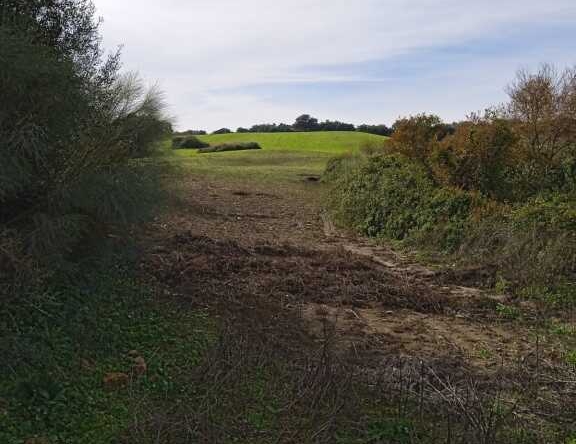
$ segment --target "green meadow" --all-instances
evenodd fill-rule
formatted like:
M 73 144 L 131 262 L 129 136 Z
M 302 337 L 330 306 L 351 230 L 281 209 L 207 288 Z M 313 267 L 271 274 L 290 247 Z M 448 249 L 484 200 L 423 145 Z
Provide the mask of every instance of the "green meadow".
M 270 150 L 311 151 L 326 153 L 332 155 L 346 152 L 357 149 L 362 145 L 366 143 L 382 141 L 384 137 L 371 134 L 356 132 L 344 132 L 332 131 L 330 132 L 305 132 L 283 133 L 240 133 L 222 134 L 199 136 L 200 139 L 212 145 L 225 143 L 244 142 L 257 142 L 266 150 Z
M 303 132 L 299 133 L 239 133 L 199 136 L 200 139 L 212 145 L 241 142 L 257 142 L 263 150 L 238 151 L 234 152 L 200 154 L 194 149 L 181 149 L 173 151 L 177 165 L 183 166 L 186 172 L 195 174 L 250 178 L 268 181 L 297 181 L 306 176 L 316 176 L 322 173 L 329 159 L 337 155 L 355 152 L 364 146 L 384 143 L 388 138 L 371 134 L 356 132 Z

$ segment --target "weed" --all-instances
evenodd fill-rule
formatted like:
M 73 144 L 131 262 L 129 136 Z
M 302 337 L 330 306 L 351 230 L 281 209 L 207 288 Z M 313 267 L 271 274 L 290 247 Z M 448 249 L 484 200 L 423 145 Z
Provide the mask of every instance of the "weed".
M 502 295 L 508 293 L 510 289 L 511 283 L 505 278 L 500 274 L 498 274 L 496 279 L 495 288 L 495 292 Z
M 551 333 L 561 336 L 576 336 L 576 326 L 572 325 L 564 324 L 553 324 L 550 328 Z
M 478 356 L 482 359 L 486 360 L 491 358 L 493 355 L 492 351 L 488 349 L 483 348 L 478 351 Z
M 576 350 L 573 350 L 566 353 L 566 355 L 565 360 L 567 364 L 575 368 L 576 368 Z
M 521 318 L 521 312 L 519 308 L 512 306 L 499 303 L 496 308 L 496 310 L 499 316 L 505 319 L 511 320 L 515 320 Z

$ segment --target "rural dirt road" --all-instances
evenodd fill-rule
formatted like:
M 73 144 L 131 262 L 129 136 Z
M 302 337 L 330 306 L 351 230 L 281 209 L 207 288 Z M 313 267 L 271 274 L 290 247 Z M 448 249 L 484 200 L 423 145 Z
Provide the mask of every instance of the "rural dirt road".
M 185 197 L 178 213 L 161 222 L 150 235 L 155 239 L 151 254 L 152 267 L 159 279 L 187 299 L 208 307 L 226 309 L 231 300 L 242 306 L 290 311 L 299 316 L 306 333 L 316 340 L 320 340 L 325 322 L 329 321 L 335 328 L 335 339 L 341 346 L 386 355 L 402 355 L 437 361 L 457 361 L 483 372 L 499 368 L 503 361 L 514 362 L 530 352 L 533 346 L 525 331 L 512 323 L 500 322 L 494 308 L 503 299 L 474 288 L 456 285 L 458 275 L 448 276 L 412 262 L 389 248 L 336 230 L 322 213 L 320 184 L 306 181 L 285 186 L 213 179 L 203 179 L 184 183 Z M 253 313 L 242 312 L 249 320 L 258 310 Z
M 487 279 L 479 270 L 455 270 L 440 272 L 419 264 L 381 244 L 336 230 L 322 211 L 323 184 L 305 180 L 282 184 L 225 178 L 190 178 L 179 184 L 182 198 L 176 211 L 158 221 L 146 234 L 147 253 L 143 262 L 144 271 L 163 287 L 166 295 L 188 309 L 206 309 L 231 338 L 242 338 L 239 344 L 225 346 L 223 355 L 229 366 L 246 359 L 239 357 L 255 352 L 257 361 L 266 355 L 269 364 L 299 367 L 290 381 L 312 381 L 310 375 L 329 375 L 331 389 L 323 382 L 310 382 L 318 393 L 332 393 L 340 384 L 348 393 L 377 392 L 387 404 L 393 400 L 398 413 L 405 410 L 405 393 L 416 390 L 416 415 L 437 415 L 440 436 L 450 435 L 451 423 L 459 415 L 461 425 L 473 442 L 490 442 L 501 421 L 485 406 L 505 398 L 506 421 L 515 421 L 511 427 L 531 427 L 547 431 L 547 421 L 569 424 L 574 420 L 569 403 L 575 388 L 561 366 L 561 346 L 553 336 L 536 336 L 528 323 L 503 317 L 496 307 L 507 299 L 473 287 L 475 282 Z M 350 379 L 327 370 L 332 359 L 322 351 L 328 345 L 361 388 L 349 388 Z M 294 364 L 312 351 L 325 362 L 320 374 L 305 363 Z M 311 404 L 309 413 L 287 411 L 287 415 L 312 415 L 316 408 Z M 357 395 L 360 406 L 367 395 Z M 298 442 L 294 436 L 284 442 Z

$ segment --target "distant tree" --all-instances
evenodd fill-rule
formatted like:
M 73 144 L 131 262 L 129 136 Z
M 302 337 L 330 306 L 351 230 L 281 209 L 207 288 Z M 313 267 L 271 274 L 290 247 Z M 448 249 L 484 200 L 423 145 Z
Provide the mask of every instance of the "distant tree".
M 379 125 L 372 125 L 362 124 L 355 129 L 359 132 L 374 134 L 384 136 L 391 136 L 393 132 L 392 129 L 383 124 Z
M 230 129 L 226 128 L 222 128 L 213 132 L 212 134 L 228 134 L 233 132 Z
M 293 127 L 290 125 L 283 123 L 281 123 L 277 125 L 276 129 L 277 131 L 275 132 L 290 132 L 294 131 Z
M 319 130 L 318 119 L 313 117 L 308 114 L 304 114 L 298 117 L 297 117 L 293 126 L 294 131 L 315 131 Z
M 355 125 L 338 121 L 333 121 L 327 120 L 318 124 L 318 130 L 323 131 L 356 131 Z
M 260 124 L 254 125 L 250 128 L 250 132 L 257 133 L 269 133 L 288 132 L 293 131 L 292 126 L 283 123 L 277 124 Z
M 202 130 L 187 130 L 182 132 L 179 134 L 195 136 L 196 135 L 206 135 L 207 133 L 206 131 Z
M 249 133 L 250 131 L 249 129 L 242 127 L 238 127 L 236 131 L 238 133 Z

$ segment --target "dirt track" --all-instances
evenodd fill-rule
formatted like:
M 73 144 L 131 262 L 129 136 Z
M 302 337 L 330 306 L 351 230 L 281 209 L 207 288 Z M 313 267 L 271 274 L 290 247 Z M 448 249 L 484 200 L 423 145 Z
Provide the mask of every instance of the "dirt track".
M 495 307 L 503 299 L 474 288 L 447 283 L 446 276 L 410 261 L 388 248 L 336 231 L 323 215 L 320 204 L 321 184 L 304 182 L 284 187 L 237 183 L 215 180 L 193 180 L 184 185 L 185 198 L 178 213 L 161 222 L 150 235 L 154 240 L 148 265 L 157 278 L 186 300 L 217 310 L 220 314 L 230 311 L 251 318 L 249 311 L 272 306 L 297 314 L 306 333 L 319 341 L 324 323 L 328 320 L 335 328 L 337 341 L 343 346 L 356 350 L 368 348 L 377 354 L 411 356 L 423 359 L 457 359 L 481 372 L 490 371 L 505 362 L 518 362 L 534 348 L 534 340 L 526 329 L 516 324 L 498 319 Z
M 463 430 L 476 429 L 481 442 L 491 442 L 490 434 L 497 428 L 490 414 L 477 424 L 475 415 L 486 415 L 484 408 L 504 396 L 515 426 L 548 431 L 549 419 L 563 431 L 572 424 L 575 413 L 571 400 L 576 394 L 574 369 L 566 369 L 558 337 L 536 335 L 530 322 L 507 319 L 498 314 L 497 306 L 507 299 L 473 287 L 473 282 L 486 280 L 483 270 L 451 270 L 447 273 L 427 268 L 381 245 L 335 229 L 321 211 L 322 184 L 305 181 L 273 187 L 260 183 L 203 178 L 181 184 L 184 197 L 176 211 L 161 220 L 146 233 L 143 271 L 160 285 L 165 296 L 189 309 L 206 308 L 230 336 L 246 338 L 245 347 L 264 341 L 264 353 L 254 346 L 254 353 L 279 356 L 288 366 L 329 346 L 347 369 L 342 378 L 350 371 L 363 389 L 375 390 L 390 403 L 390 393 L 402 393 L 410 386 L 422 402 L 425 389 L 429 414 L 442 416 L 440 430 L 450 430 L 453 413 L 458 412 Z M 397 409 L 404 405 L 400 394 Z M 295 367 L 306 368 L 305 361 Z

